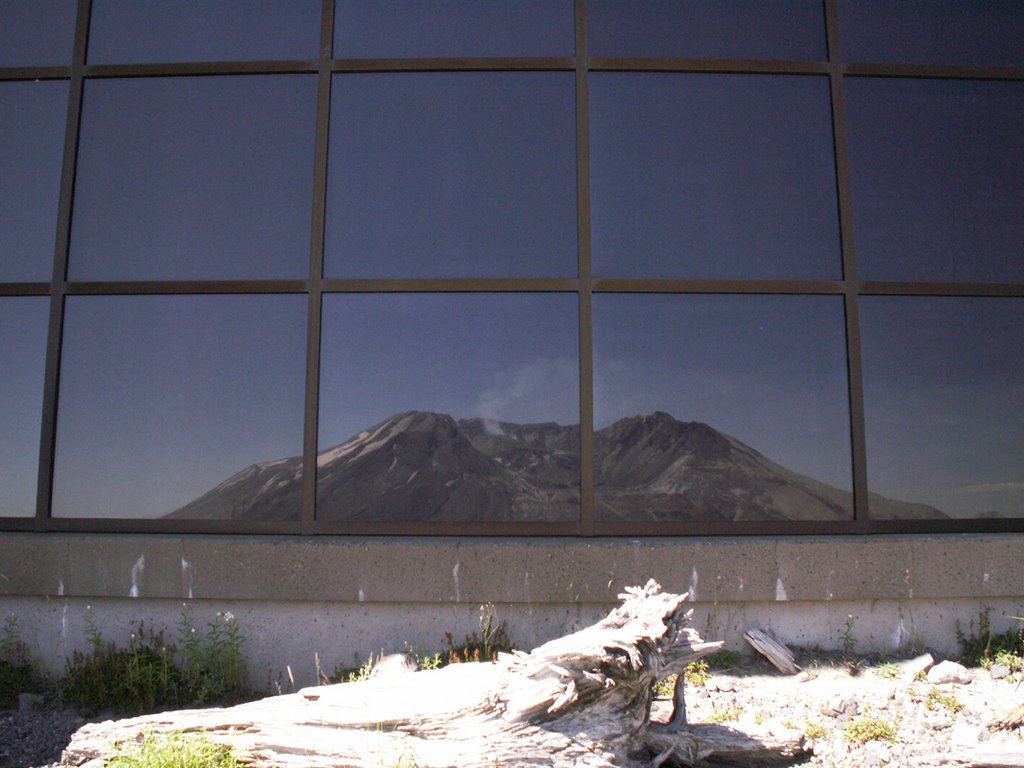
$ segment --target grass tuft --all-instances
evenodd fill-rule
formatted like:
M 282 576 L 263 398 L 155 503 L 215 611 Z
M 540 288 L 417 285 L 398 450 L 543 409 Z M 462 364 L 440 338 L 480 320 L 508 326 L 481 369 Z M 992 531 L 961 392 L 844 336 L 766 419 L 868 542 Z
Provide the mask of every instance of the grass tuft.
M 139 742 L 120 746 L 114 756 L 105 762 L 106 768 L 241 768 L 240 764 L 230 748 L 201 735 L 187 735 L 180 733 L 171 733 L 162 735 L 148 734 Z

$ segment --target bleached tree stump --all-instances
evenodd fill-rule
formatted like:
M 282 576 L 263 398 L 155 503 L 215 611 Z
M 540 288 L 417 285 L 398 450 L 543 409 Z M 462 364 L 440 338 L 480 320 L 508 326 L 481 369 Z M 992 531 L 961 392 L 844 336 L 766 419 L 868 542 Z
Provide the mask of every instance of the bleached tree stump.
M 528 654 L 502 655 L 496 663 L 465 664 L 360 682 L 316 687 L 225 709 L 179 711 L 83 726 L 73 737 L 62 758 L 65 765 L 80 765 L 109 753 L 115 744 L 137 739 L 147 732 L 202 731 L 210 738 L 233 746 L 243 761 L 258 768 L 350 766 L 361 768 L 404 762 L 426 767 L 494 768 L 498 766 L 692 766 L 709 757 L 785 762 L 804 751 L 801 733 L 746 735 L 720 725 L 687 726 L 680 711 L 669 725 L 651 723 L 652 685 L 723 644 L 703 641 L 693 629 L 684 626 L 691 615 L 682 611 L 687 595 L 665 594 L 653 580 L 643 588 L 628 588 L 620 606 L 595 625 L 544 644 Z

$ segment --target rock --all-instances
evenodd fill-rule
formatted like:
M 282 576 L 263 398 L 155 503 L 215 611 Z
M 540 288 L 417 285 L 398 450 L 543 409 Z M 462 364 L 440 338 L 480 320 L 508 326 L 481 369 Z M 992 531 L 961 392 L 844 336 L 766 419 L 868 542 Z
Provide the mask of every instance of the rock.
M 947 660 L 937 664 L 928 671 L 927 677 L 927 681 L 934 684 L 944 684 L 948 683 L 967 684 L 971 682 L 970 672 L 964 666 L 952 661 Z
M 993 664 L 989 669 L 989 673 L 992 680 L 1002 680 L 1010 674 L 1010 670 L 1008 666 L 1001 664 Z
M 919 673 L 926 671 L 933 667 L 935 663 L 934 657 L 929 653 L 925 653 L 901 664 L 902 674 L 903 679 L 908 680 L 914 680 Z
M 404 654 L 392 654 L 382 657 L 374 663 L 370 675 L 370 679 L 379 678 L 391 678 L 400 675 L 415 672 L 417 668 L 415 662 Z

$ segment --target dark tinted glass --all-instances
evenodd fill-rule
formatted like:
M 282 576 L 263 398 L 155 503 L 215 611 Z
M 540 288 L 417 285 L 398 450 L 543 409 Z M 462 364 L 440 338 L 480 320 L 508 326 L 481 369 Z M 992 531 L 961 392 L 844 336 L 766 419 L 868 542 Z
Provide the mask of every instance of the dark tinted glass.
M 1024 83 L 855 78 L 845 81 L 856 250 L 859 274 L 869 280 L 1024 282 L 1024 265 L 1020 245 L 1024 240 L 1024 137 L 1020 121 L 1024 110 Z
M 865 417 L 871 514 L 876 517 L 1024 517 L 1024 318 L 1024 299 L 979 298 L 865 297 L 861 301 Z M 915 503 L 914 507 L 893 508 L 891 499 Z
M 594 295 L 594 336 L 595 494 L 597 519 L 695 521 L 845 520 L 852 517 L 849 421 L 842 300 L 838 297 L 802 296 L 656 295 Z
M 22 517 L 35 515 L 37 474 L 49 303 L 48 299 L 40 297 L 0 297 L 0 517 L 11 516 Z
M 0 281 L 49 281 L 52 275 L 67 96 L 67 83 L 59 81 L 0 83 Z
M 304 389 L 306 302 L 302 295 L 224 296 L 171 296 L 70 297 L 66 308 L 52 514 L 61 517 L 232 519 L 251 520 L 298 518 L 302 504 L 292 480 L 301 470 Z
M 318 56 L 322 0 L 141 0 L 93 0 L 88 59 L 91 64 L 127 63 L 152 63 L 188 61 L 312 59 Z
M 303 277 L 308 271 L 316 83 L 312 75 L 93 80 L 86 82 L 69 263 L 72 280 L 224 279 Z
M 475 57 L 514 56 L 572 56 L 574 48 L 573 0 L 430 0 L 336 0 L 334 57 L 341 58 Z
M 77 6 L 76 0 L 3 0 L 0 4 L 0 67 L 54 66 L 69 65 L 73 48 Z
M 333 277 L 451 277 L 574 276 L 576 269 L 575 111 L 572 73 L 465 73 L 336 75 L 333 88 L 326 235 L 326 273 Z
M 577 301 L 572 295 L 418 294 L 326 295 L 323 306 L 317 508 L 318 519 L 376 521 L 416 520 L 501 522 L 575 520 L 579 513 Z
M 828 81 L 823 78 L 719 75 L 599 73 L 591 76 L 591 192 L 593 274 L 608 277 L 773 278 L 839 278 L 840 266 L 835 176 Z
M 1024 5 L 1018 0 L 917 0 L 913 2 L 886 0 L 840 0 L 839 11 L 843 58 L 848 61 L 890 63 L 945 65 L 1020 66 L 1024 63 Z
M 820 0 L 730 0 L 726 2 L 708 2 L 704 0 L 646 0 L 642 2 L 625 2 L 621 0 L 590 0 L 587 5 L 590 55 L 606 57 L 713 58 L 818 60 L 827 58 L 823 6 Z

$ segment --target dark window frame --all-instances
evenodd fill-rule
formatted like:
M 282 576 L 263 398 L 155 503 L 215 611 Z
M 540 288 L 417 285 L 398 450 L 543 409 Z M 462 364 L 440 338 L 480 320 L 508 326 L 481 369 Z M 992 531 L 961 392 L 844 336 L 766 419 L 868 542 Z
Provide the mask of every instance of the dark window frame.
M 51 281 L 0 284 L 0 296 L 49 296 L 50 308 L 35 518 L 0 518 L 0 530 L 257 534 L 303 534 L 491 536 L 599 536 L 786 535 L 1024 531 L 1024 518 L 938 521 L 873 520 L 868 517 L 859 298 L 863 296 L 991 296 L 1024 298 L 1024 284 L 988 284 L 865 282 L 858 277 L 853 228 L 843 80 L 856 76 L 1024 81 L 1024 67 L 926 66 L 843 62 L 836 0 L 824 0 L 827 61 L 761 61 L 706 59 L 641 59 L 588 57 L 585 0 L 575 0 L 576 56 L 530 58 L 333 59 L 334 0 L 322 0 L 319 58 L 305 60 L 86 65 L 91 0 L 78 0 L 74 53 L 70 66 L 0 68 L 0 80 L 60 79 L 69 82 L 61 182 Z M 298 521 L 237 523 L 225 521 L 54 519 L 50 515 L 64 305 L 66 296 L 201 293 L 300 293 L 308 300 L 303 465 L 311 471 L 316 462 L 322 296 L 326 293 L 391 292 L 559 292 L 579 297 L 581 516 L 578 522 L 506 524 L 325 522 L 315 519 L 315 471 L 304 472 L 302 516 Z M 591 307 L 593 293 L 683 293 L 824 294 L 844 297 L 855 518 L 837 523 L 616 523 L 595 521 L 593 462 L 593 383 Z M 352 280 L 324 278 L 324 231 L 328 135 L 332 73 L 403 71 L 563 71 L 574 73 L 576 89 L 577 276 L 557 279 L 426 279 Z M 588 74 L 597 71 L 744 73 L 828 76 L 830 85 L 843 275 L 840 280 L 653 280 L 593 279 L 590 262 L 590 211 Z M 67 258 L 84 80 L 91 78 L 306 73 L 317 75 L 317 99 L 308 276 L 295 280 L 128 282 L 68 282 Z

